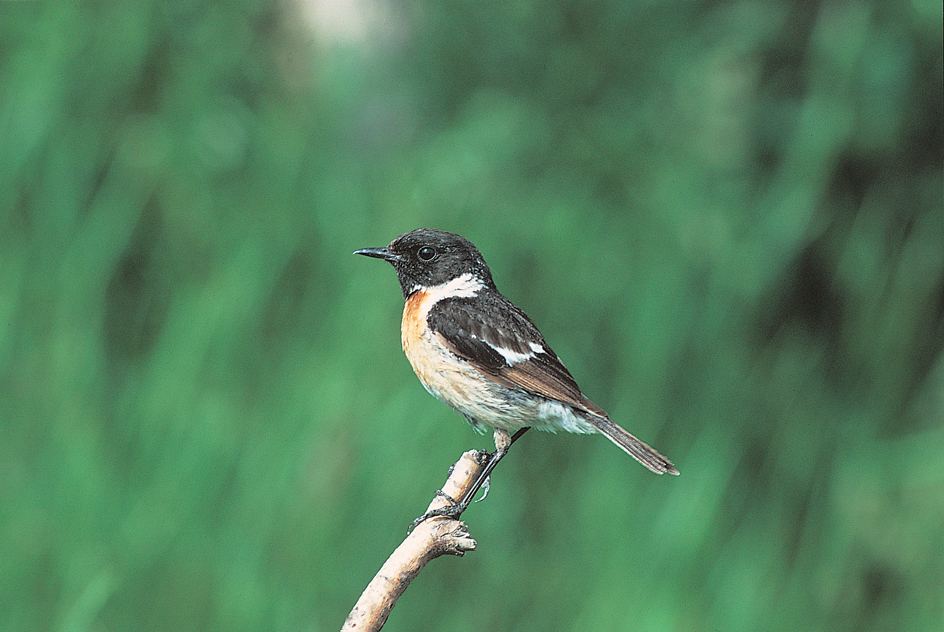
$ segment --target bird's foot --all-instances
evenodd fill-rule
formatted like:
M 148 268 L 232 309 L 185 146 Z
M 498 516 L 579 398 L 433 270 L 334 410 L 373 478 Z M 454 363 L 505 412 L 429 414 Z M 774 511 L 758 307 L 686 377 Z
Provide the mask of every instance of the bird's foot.
M 435 517 L 447 517 L 453 519 L 457 519 L 465 509 L 463 505 L 441 490 L 437 490 L 435 495 L 444 498 L 448 504 L 438 508 L 430 510 L 414 520 L 408 528 L 408 534 L 417 526 L 425 520 Z

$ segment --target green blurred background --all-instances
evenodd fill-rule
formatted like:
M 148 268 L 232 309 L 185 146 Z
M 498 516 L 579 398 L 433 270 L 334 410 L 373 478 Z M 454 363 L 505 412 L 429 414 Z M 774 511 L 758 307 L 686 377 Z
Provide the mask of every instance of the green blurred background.
M 490 498 L 464 514 L 480 550 L 431 563 L 401 599 L 385 630 L 916 631 L 944 630 L 944 230 L 941 0 L 673 1 L 453 2 L 140 0 L 107 2 L 2 2 L 0 10 L 0 626 L 5 630 L 334 630 L 463 450 L 492 444 L 422 390 L 399 347 L 400 292 L 390 266 L 350 255 L 422 225 L 460 232 L 483 250 L 501 290 L 530 313 L 593 401 L 676 462 L 681 477 L 654 477 L 601 437 L 528 434 L 495 473 Z

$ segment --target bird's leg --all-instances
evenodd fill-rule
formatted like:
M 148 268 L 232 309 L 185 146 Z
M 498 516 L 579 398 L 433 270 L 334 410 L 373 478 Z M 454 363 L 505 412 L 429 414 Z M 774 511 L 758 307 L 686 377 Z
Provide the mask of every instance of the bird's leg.
M 496 448 L 495 452 L 488 454 L 484 469 L 479 475 L 464 497 L 455 508 L 457 512 L 453 517 L 457 518 L 469 505 L 480 488 L 485 487 L 487 492 L 490 475 L 501 459 L 507 454 L 510 447 L 529 427 L 525 427 L 517 431 L 512 437 L 506 430 L 494 429 L 494 437 Z M 484 496 L 479 500 L 484 500 Z
M 511 444 L 512 444 L 520 438 L 530 427 L 524 427 L 515 432 L 515 434 L 511 436 L 510 440 Z
M 445 516 L 456 519 L 465 511 L 480 488 L 484 485 L 487 493 L 489 476 L 498 463 L 507 453 L 511 445 L 527 431 L 528 427 L 520 428 L 514 435 L 509 435 L 507 431 L 495 429 L 494 434 L 496 449 L 494 453 L 486 453 L 487 460 L 482 471 L 461 500 L 457 501 L 447 496 L 441 490 L 436 493 L 445 497 L 450 501 L 449 505 L 429 511 L 412 522 L 408 532 L 420 523 L 429 518 L 437 516 Z

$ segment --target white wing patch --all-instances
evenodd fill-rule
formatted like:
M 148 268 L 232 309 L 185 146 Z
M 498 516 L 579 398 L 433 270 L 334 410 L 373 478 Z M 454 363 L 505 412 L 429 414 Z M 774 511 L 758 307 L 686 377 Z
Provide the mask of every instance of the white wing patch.
M 504 357 L 509 366 L 525 361 L 534 357 L 534 353 L 521 353 L 500 347 L 493 347 L 496 351 Z
M 545 352 L 544 347 L 540 344 L 532 342 L 529 345 L 532 351 L 528 353 L 522 353 L 499 347 L 493 347 L 498 353 L 504 357 L 509 366 L 534 358 L 537 355 Z

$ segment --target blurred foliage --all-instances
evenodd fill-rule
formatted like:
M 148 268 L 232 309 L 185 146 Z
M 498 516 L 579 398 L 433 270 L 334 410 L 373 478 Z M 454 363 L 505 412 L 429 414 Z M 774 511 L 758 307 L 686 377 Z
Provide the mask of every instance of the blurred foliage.
M 390 267 L 350 255 L 415 227 L 432 226 L 466 234 L 485 253 L 501 289 L 530 313 L 592 399 L 679 465 L 680 478 L 655 478 L 599 437 L 528 435 L 497 470 L 489 499 L 464 515 L 481 548 L 463 559 L 436 560 L 414 583 L 394 611 L 386 630 L 939 630 L 944 622 L 944 230 L 941 2 L 872 0 L 593 2 L 259 2 L 65 2 L 4 2 L 0 10 L 0 627 L 7 630 L 330 630 L 339 628 L 351 605 L 464 449 L 490 446 L 420 388 L 398 347 L 399 290 Z

